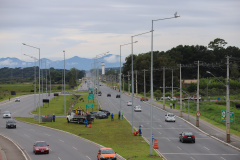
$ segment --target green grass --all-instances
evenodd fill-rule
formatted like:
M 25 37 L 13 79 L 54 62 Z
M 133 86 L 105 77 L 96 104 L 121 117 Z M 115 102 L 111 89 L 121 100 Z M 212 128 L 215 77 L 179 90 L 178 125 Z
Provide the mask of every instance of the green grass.
M 214 101 L 209 102 L 205 101 L 200 101 L 199 106 L 199 110 L 201 114 L 200 119 L 202 119 L 224 130 L 226 129 L 226 122 L 222 122 L 221 119 L 221 110 L 226 110 L 226 106 L 225 101 L 218 101 L 220 102 Z M 235 108 L 235 106 L 231 105 L 230 108 L 231 111 L 234 111 L 235 117 L 235 118 L 234 122 L 231 122 L 231 134 L 233 134 L 239 136 L 240 136 L 240 126 L 239 128 L 240 122 L 240 110 Z M 196 116 L 196 105 L 197 107 L 196 101 L 189 101 L 190 110 L 189 111 L 190 115 L 195 116 Z M 185 109 L 183 104 L 182 108 L 183 106 L 183 112 L 188 113 L 188 101 L 183 101 L 184 104 L 185 102 Z M 175 102 L 175 109 L 180 110 L 180 103 L 176 101 Z M 168 106 L 170 106 L 171 101 L 165 101 L 165 105 Z M 162 104 L 162 101 L 158 101 L 156 102 Z
M 80 125 L 76 123 L 67 123 L 66 118 L 62 117 L 62 118 L 57 117 L 55 122 L 50 122 L 42 123 L 41 125 L 66 131 L 102 145 L 106 147 L 111 147 L 116 152 L 122 156 L 126 159 L 133 160 L 141 160 L 162 159 L 153 151 L 153 156 L 149 156 L 149 146 L 144 140 L 141 136 L 134 136 L 131 132 L 131 127 L 128 122 L 124 119 L 121 121 L 117 119 L 113 121 L 110 119 L 96 119 L 94 123 L 91 126 L 91 128 L 85 127 L 85 125 Z M 38 121 L 34 121 L 34 118 L 24 117 L 14 117 L 19 120 L 24 121 L 31 123 L 38 124 Z M 113 116 L 117 118 L 117 114 Z

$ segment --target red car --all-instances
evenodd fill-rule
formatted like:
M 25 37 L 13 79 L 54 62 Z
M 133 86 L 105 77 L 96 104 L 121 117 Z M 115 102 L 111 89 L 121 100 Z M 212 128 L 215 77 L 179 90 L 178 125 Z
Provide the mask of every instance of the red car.
M 148 101 L 148 98 L 144 97 L 140 98 L 140 101 Z
M 44 141 L 36 141 L 33 146 L 33 151 L 35 154 L 40 153 L 45 153 L 49 154 L 49 145 L 46 145 L 48 144 Z

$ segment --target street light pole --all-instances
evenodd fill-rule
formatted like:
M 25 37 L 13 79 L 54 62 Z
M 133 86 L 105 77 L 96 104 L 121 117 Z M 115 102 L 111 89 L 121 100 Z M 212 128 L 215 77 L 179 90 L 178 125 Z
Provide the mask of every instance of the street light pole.
M 66 115 L 66 101 L 65 88 L 65 50 L 63 50 L 64 56 L 64 115 Z
M 34 48 L 39 50 L 39 125 L 41 123 L 40 120 L 40 48 L 39 48 L 25 44 L 26 43 L 22 43 L 22 44 L 27 46 L 30 47 Z
M 180 17 L 181 16 L 177 16 L 177 11 L 174 15 L 174 17 L 160 19 L 154 20 L 152 20 L 152 26 L 151 33 L 152 31 L 151 38 L 151 104 L 150 109 L 151 107 L 150 112 L 151 117 L 150 120 L 151 128 L 150 132 L 150 136 L 151 138 L 153 134 L 152 127 L 152 119 L 153 119 L 152 115 L 152 111 L 153 95 L 153 22 L 156 21 L 169 19 L 176 18 Z M 150 140 L 150 155 L 152 155 L 152 140 Z
M 120 45 L 120 81 L 119 85 L 120 89 L 120 114 L 122 114 L 122 110 L 121 106 L 122 96 L 121 83 L 121 73 L 122 75 L 121 68 L 121 47 L 127 45 L 132 44 L 132 43 L 128 43 L 126 44 Z M 133 42 L 133 43 L 137 43 L 139 41 L 137 41 Z M 121 121 L 122 120 L 122 116 L 120 116 Z
M 199 112 L 199 60 L 198 62 L 198 69 L 197 82 L 197 112 Z M 196 113 L 196 127 L 199 127 L 199 115 L 198 117 Z

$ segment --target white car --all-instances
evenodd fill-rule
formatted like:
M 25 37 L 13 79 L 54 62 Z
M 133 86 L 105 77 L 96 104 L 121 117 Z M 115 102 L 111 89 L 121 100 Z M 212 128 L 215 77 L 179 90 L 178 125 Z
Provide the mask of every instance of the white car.
M 16 97 L 15 100 L 15 102 L 20 102 L 20 98 L 18 97 Z
M 168 122 L 170 121 L 175 122 L 176 120 L 175 119 L 175 115 L 172 113 L 167 113 L 165 116 L 165 121 Z
M 4 111 L 3 114 L 3 118 L 11 118 L 11 113 L 8 111 Z
M 128 101 L 127 104 L 127 106 L 132 106 L 132 101 Z
M 134 111 L 137 112 L 141 112 L 142 110 L 140 105 L 138 105 L 134 107 Z

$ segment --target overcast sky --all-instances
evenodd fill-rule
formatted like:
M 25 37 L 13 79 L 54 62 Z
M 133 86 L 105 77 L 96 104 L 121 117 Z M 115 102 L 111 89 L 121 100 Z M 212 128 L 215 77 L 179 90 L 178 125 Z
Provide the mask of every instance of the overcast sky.
M 209 42 L 217 38 L 222 38 L 231 46 L 240 47 L 240 0 L 0 0 L 0 58 L 15 57 L 27 61 L 32 61 L 32 59 L 22 54 L 26 54 L 38 57 L 38 50 L 33 48 L 23 46 L 22 43 L 37 47 L 41 49 L 41 58 L 47 58 L 53 60 L 58 60 L 63 59 L 63 50 L 65 50 L 66 58 L 77 56 L 85 58 L 92 58 L 102 53 L 109 51 L 110 54 L 120 54 L 120 45 L 131 43 L 131 36 L 150 31 L 151 29 L 152 20 L 171 17 L 177 11 L 180 18 L 154 22 L 154 50 L 165 51 L 177 46 L 178 45 L 202 45 L 207 46 Z M 149 52 L 151 49 L 151 34 L 148 33 L 141 36 L 135 36 L 133 41 L 139 41 L 134 46 L 134 54 Z M 122 53 L 123 59 L 131 53 L 131 45 L 122 46 Z M 111 62 L 115 61 L 114 57 L 108 59 Z

